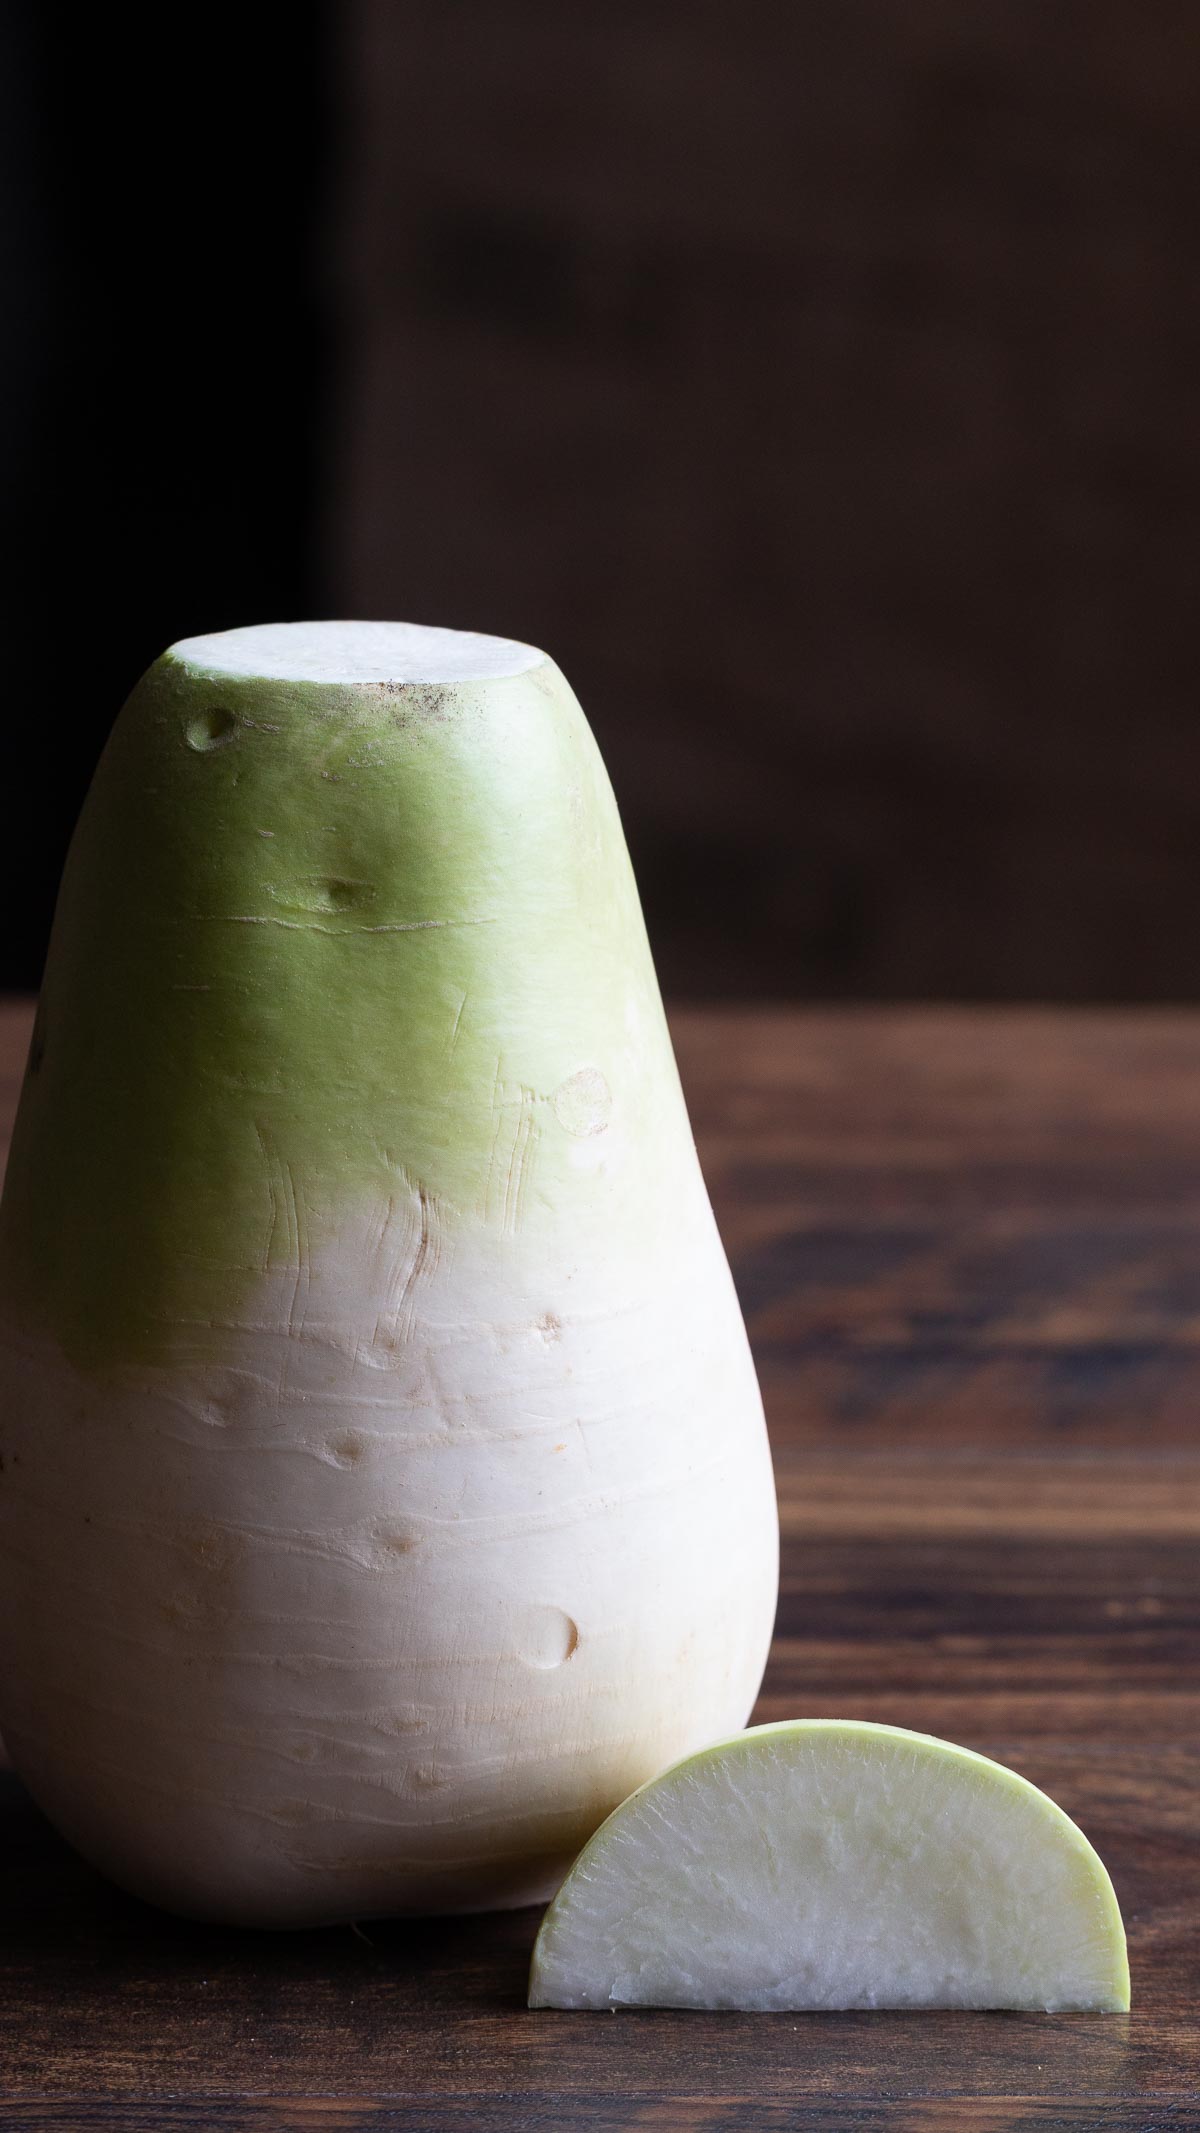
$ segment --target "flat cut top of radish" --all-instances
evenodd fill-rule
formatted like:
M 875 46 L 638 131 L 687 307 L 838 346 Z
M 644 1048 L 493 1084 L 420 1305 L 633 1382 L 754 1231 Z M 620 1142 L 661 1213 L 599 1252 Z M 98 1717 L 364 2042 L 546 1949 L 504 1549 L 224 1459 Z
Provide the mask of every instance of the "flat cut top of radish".
M 466 631 L 401 622 L 324 621 L 257 625 L 183 639 L 173 645 L 168 656 L 190 666 L 232 676 L 348 686 L 357 684 L 424 685 L 504 678 L 520 675 L 545 662 L 545 653 L 521 642 Z

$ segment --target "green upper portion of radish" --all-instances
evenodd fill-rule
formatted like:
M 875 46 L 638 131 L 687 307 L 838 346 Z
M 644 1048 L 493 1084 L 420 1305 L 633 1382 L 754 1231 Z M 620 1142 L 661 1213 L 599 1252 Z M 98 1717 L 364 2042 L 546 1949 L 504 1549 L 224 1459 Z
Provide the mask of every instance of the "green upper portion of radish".
M 1078 1827 L 1050 1799 L 1017 1774 L 970 1751 L 902 1729 L 856 1722 L 796 1721 L 757 1728 L 687 1758 L 631 1795 L 590 1839 L 545 1917 L 533 1955 L 529 2004 L 576 2008 L 640 2004 L 759 2010 L 938 2007 L 1119 2011 L 1129 2006 L 1129 1976 L 1121 1914 L 1105 1867 Z
M 65 873 L 0 1221 L 0 1282 L 11 1309 L 57 1335 L 75 1361 L 90 1366 L 210 1352 L 271 1264 L 299 1261 L 347 1203 L 418 1190 L 460 1220 L 563 1249 L 574 1220 L 623 1221 L 609 1165 L 590 1144 L 614 1125 L 634 1174 L 639 1150 L 688 1150 L 687 1127 L 612 789 L 578 704 L 554 664 L 525 646 L 385 625 L 321 625 L 233 633 L 173 647 L 144 677 L 118 719 L 81 818 Z M 525 1161 L 498 1152 L 500 1114 L 513 1105 L 530 1121 Z M 629 1250 L 654 1250 L 637 1197 L 628 1205 Z

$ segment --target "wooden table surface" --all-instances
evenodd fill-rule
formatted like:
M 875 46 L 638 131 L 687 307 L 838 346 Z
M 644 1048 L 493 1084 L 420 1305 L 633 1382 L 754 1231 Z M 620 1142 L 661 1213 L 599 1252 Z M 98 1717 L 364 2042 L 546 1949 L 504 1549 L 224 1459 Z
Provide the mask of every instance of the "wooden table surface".
M 199 1928 L 156 1913 L 106 1886 L 51 1832 L 10 1773 L 1 1778 L 0 2122 L 6 2127 L 421 2129 L 744 2133 L 744 2128 L 1151 2129 L 1200 2125 L 1200 1014 L 857 1010 L 680 1013 L 673 1020 L 694 1123 L 759 1359 L 777 1466 L 785 1547 L 777 1635 L 757 1716 L 867 1716 L 945 1735 L 1014 1765 L 1076 1815 L 1110 1866 L 1129 1930 L 1135 2008 L 1131 2016 L 528 2014 L 522 1996 L 537 1913 L 276 1936 Z M 0 1011 L 0 1107 L 6 1132 L 30 1018 L 21 1003 Z

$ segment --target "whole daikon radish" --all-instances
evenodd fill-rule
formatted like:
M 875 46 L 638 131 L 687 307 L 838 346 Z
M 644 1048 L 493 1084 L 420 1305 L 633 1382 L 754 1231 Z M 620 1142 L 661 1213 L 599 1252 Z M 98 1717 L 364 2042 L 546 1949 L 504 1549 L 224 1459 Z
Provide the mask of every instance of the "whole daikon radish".
M 697 1164 L 614 799 L 573 693 L 543 653 L 510 641 L 405 625 L 324 623 L 249 628 L 176 644 L 147 674 L 120 715 L 81 818 L 65 875 L 0 1217 L 0 1727 L 35 1798 L 82 1852 L 130 1889 L 183 1912 L 265 1925 L 522 1904 L 547 1897 L 592 1829 L 639 1782 L 746 1720 L 764 1664 L 777 1590 L 777 1519 L 761 1407 L 737 1303 Z

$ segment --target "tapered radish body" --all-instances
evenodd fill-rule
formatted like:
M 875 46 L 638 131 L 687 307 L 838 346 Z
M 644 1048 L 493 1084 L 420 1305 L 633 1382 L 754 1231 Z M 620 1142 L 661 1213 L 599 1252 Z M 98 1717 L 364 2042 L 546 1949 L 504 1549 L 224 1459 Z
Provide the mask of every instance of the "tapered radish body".
M 698 1169 L 616 809 L 597 751 L 569 687 L 543 654 L 504 641 L 393 625 L 324 624 L 241 631 L 176 645 L 145 677 L 119 718 L 79 824 L 63 885 L 0 1221 L 0 1728 L 35 1797 L 84 1854 L 134 1890 L 185 1912 L 267 1924 L 532 1902 L 548 1894 L 589 1832 L 629 1790 L 682 1752 L 744 1721 L 758 1685 L 774 1613 L 778 1537 L 761 1406 L 734 1293 Z

